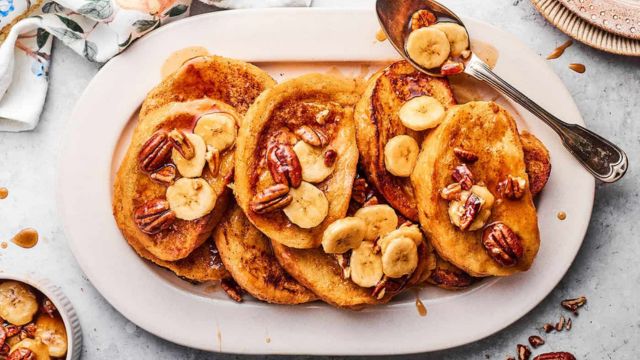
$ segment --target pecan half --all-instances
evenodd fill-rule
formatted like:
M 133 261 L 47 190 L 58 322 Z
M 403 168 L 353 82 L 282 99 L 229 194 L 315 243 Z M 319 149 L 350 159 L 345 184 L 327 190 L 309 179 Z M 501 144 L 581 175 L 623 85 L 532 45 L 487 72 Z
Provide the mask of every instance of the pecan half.
M 429 280 L 433 283 L 437 285 L 445 286 L 447 288 L 456 289 L 460 289 L 468 287 L 475 282 L 474 278 L 467 274 L 461 271 L 457 272 L 445 269 L 436 268 L 430 275 Z
M 473 175 L 469 169 L 466 165 L 467 164 L 463 164 L 458 166 L 453 170 L 452 175 L 453 179 L 458 182 L 461 186 L 463 190 L 469 190 L 473 186 L 474 182 Z
M 537 356 L 532 360 L 576 360 L 575 356 L 570 353 L 566 352 L 551 352 L 549 353 L 545 353 Z
M 480 197 L 473 193 L 471 193 L 467 199 L 465 203 L 462 215 L 460 217 L 459 226 L 462 231 L 466 231 L 471 225 L 479 213 L 480 209 L 482 205 L 482 201 Z
M 324 152 L 323 157 L 324 162 L 325 166 L 330 167 L 331 167 L 335 164 L 337 157 L 337 153 L 334 149 L 329 149 Z
M 525 345 L 521 344 L 517 344 L 517 346 L 518 360 L 529 360 L 531 353 L 530 349 Z
M 4 345 L 7 338 L 7 333 L 4 327 L 0 325 L 0 348 Z
M 556 323 L 555 327 L 556 331 L 562 331 L 564 329 L 565 321 L 565 317 L 562 315 L 561 315 L 558 323 Z
M 210 145 L 207 145 L 207 150 L 205 156 L 210 172 L 211 172 L 212 176 L 216 176 L 218 174 L 220 165 L 220 151 L 214 147 Z
M 175 222 L 176 218 L 175 213 L 170 209 L 168 201 L 161 199 L 156 199 L 148 201 L 134 210 L 134 220 L 136 224 L 144 233 L 152 235 L 167 229 Z
M 553 325 L 549 323 L 545 323 L 543 326 L 543 331 L 544 329 L 545 333 L 549 333 L 553 331 L 555 329 L 554 325 Z
M 440 71 L 441 75 L 446 76 L 450 76 L 460 74 L 460 73 L 464 72 L 465 67 L 464 63 L 457 61 L 447 60 L 441 67 Z
M 9 326 L 4 326 L 4 330 L 6 333 L 6 338 L 9 338 L 16 335 L 20 333 L 21 327 L 14 325 L 7 325 Z
M 168 162 L 171 154 L 172 144 L 168 137 L 167 133 L 163 131 L 158 131 L 151 136 L 145 143 L 138 154 L 138 162 L 140 169 L 146 172 L 152 172 Z
M 173 164 L 167 164 L 156 170 L 150 174 L 150 178 L 162 184 L 167 185 L 171 185 L 176 177 L 177 173 L 176 168 Z
M 34 322 L 22 326 L 20 337 L 21 339 L 28 338 L 35 338 L 36 330 L 36 326 Z
M 26 348 L 21 347 L 16 349 L 12 352 L 10 354 L 7 358 L 6 360 L 36 360 L 37 358 L 35 354 L 30 350 Z
M 568 310 L 573 312 L 576 315 L 578 315 L 578 309 L 586 304 L 587 300 L 585 296 L 583 296 L 573 299 L 568 299 L 564 300 L 561 302 L 561 306 Z
M 461 193 L 462 189 L 460 183 L 452 183 L 445 187 L 446 188 L 441 189 L 440 194 L 443 199 L 451 201 L 452 200 L 460 200 Z
M 338 264 L 342 271 L 342 275 L 344 279 L 349 279 L 351 274 L 350 264 L 351 250 L 347 252 L 342 254 L 334 254 L 335 257 Z
M 476 162 L 479 158 L 478 155 L 470 151 L 457 147 L 455 147 L 453 151 L 454 151 L 455 156 L 462 161 L 466 163 L 472 163 Z
M 295 130 L 295 134 L 303 141 L 313 146 L 320 147 L 324 147 L 328 143 L 328 139 L 326 135 L 321 130 L 312 128 L 312 127 L 306 125 L 302 125 L 297 129 Z
M 363 204 L 367 200 L 368 184 L 364 178 L 355 178 L 353 185 L 352 194 L 351 196 L 352 200 L 359 204 Z
M 436 23 L 437 19 L 435 15 L 431 12 L 427 10 L 422 9 L 417 11 L 412 15 L 411 20 L 411 27 L 412 31 L 416 30 L 423 27 L 427 27 Z
M 482 242 L 490 257 L 503 266 L 509 267 L 515 265 L 519 259 L 523 256 L 524 250 L 521 243 L 521 240 L 513 230 L 503 223 L 499 222 L 495 222 L 495 223 L 488 225 L 483 232 Z
M 570 318 L 568 318 L 566 322 L 565 328 L 567 331 L 571 330 L 572 326 L 572 319 Z
M 545 341 L 539 336 L 535 335 L 528 337 L 528 341 L 534 349 L 545 344 Z
M 0 346 L 0 358 L 2 358 L 2 356 L 5 356 L 9 354 L 10 350 L 10 348 L 8 344 L 4 343 L 4 344 Z
M 183 130 L 173 129 L 168 135 L 172 143 L 174 148 L 181 154 L 184 159 L 188 160 L 192 159 L 195 155 L 195 148 L 194 144 L 190 141 L 186 135 Z
M 267 162 L 269 170 L 273 179 L 276 183 L 285 184 L 295 188 L 299 187 L 302 181 L 302 169 L 298 158 L 292 147 L 287 144 L 274 143 L 269 146 L 267 150 Z
M 526 180 L 520 177 L 516 177 L 508 175 L 506 179 L 498 183 L 497 190 L 502 197 L 514 200 L 519 199 L 524 195 L 524 191 L 526 186 Z
M 42 311 L 47 314 L 51 317 L 54 317 L 56 312 L 57 312 L 57 309 L 50 299 L 46 298 L 42 301 Z
M 226 278 L 221 280 L 221 287 L 230 298 L 237 302 L 242 302 L 242 290 L 238 284 L 231 278 Z
M 289 193 L 289 186 L 282 184 L 276 184 L 267 188 L 261 192 L 255 195 L 249 205 L 252 211 L 258 214 L 262 214 L 279 210 L 287 206 L 291 203 L 293 198 Z

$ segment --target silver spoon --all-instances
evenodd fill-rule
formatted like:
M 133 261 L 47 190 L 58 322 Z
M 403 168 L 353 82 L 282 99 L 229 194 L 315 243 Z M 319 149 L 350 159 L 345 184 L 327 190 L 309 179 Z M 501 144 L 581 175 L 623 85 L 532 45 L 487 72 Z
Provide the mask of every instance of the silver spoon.
M 612 183 L 623 177 L 628 167 L 628 158 L 624 151 L 614 144 L 595 133 L 581 126 L 564 122 L 547 111 L 519 91 L 492 71 L 486 63 L 473 53 L 465 62 L 464 73 L 484 82 L 522 106 L 541 119 L 555 131 L 561 138 L 564 145 L 585 168 L 597 179 L 603 182 Z M 460 18 L 446 7 L 433 0 L 376 0 L 376 9 L 379 21 L 390 42 L 402 56 L 418 70 L 431 76 L 442 77 L 439 69 L 426 69 L 417 64 L 409 57 L 405 48 L 405 41 L 411 30 L 409 25 L 411 17 L 416 11 L 423 9 L 428 10 L 435 14 L 438 18 L 448 22 L 454 22 L 466 28 Z

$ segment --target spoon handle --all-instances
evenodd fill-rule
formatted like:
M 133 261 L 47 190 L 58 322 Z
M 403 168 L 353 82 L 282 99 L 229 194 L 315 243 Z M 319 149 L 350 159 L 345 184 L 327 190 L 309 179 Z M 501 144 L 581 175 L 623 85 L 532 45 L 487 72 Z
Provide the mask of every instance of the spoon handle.
M 484 82 L 522 106 L 541 119 L 560 135 L 564 145 L 585 168 L 597 179 L 603 182 L 612 183 L 623 177 L 628 167 L 628 158 L 624 151 L 614 144 L 595 133 L 579 125 L 566 123 L 548 112 L 497 75 L 477 56 L 473 55 L 466 66 L 465 73 L 479 80 Z

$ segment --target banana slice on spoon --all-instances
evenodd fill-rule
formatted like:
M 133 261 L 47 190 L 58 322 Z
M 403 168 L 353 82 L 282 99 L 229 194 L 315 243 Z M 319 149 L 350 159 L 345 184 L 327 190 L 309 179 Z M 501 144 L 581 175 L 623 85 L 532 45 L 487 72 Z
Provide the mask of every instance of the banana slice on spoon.
M 410 58 L 417 63 L 425 68 L 430 69 L 436 68 L 442 65 L 449 57 L 451 50 L 449 41 L 445 33 L 439 29 L 430 26 L 418 29 L 410 33 L 407 39 L 406 46 L 406 50 Z
M 322 191 L 310 183 L 303 181 L 298 188 L 291 188 L 289 192 L 293 199 L 289 205 L 283 209 L 284 213 L 291 222 L 302 228 L 307 229 L 318 226 L 327 217 L 329 205 L 327 198 Z
M 440 30 L 445 33 L 450 45 L 451 56 L 457 57 L 461 55 L 464 51 L 469 49 L 469 40 L 468 35 L 465 29 L 461 26 L 457 24 L 448 22 L 439 22 L 430 26 L 436 29 Z
M 35 295 L 27 286 L 15 281 L 5 281 L 0 284 L 0 317 L 12 324 L 20 326 L 28 323 L 32 321 L 34 315 L 38 309 L 38 303 Z
M 208 183 L 208 182 L 201 178 L 192 179 L 188 178 L 181 178 L 172 185 L 167 188 L 166 193 L 166 198 L 169 203 L 170 209 L 174 211 L 178 219 L 187 220 L 194 220 L 206 215 L 212 211 L 215 206 L 217 199 L 217 195 Z

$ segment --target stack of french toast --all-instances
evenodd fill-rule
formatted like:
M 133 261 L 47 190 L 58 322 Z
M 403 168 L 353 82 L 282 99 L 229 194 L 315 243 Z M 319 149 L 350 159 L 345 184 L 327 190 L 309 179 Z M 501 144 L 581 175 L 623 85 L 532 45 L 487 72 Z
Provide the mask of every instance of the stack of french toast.
M 496 103 L 483 101 L 457 104 L 447 77 L 434 78 L 419 72 L 404 61 L 393 63 L 371 76 L 365 87 L 356 80 L 328 74 L 309 74 L 277 84 L 267 73 L 252 64 L 216 56 L 204 56 L 189 60 L 151 91 L 142 105 L 131 143 L 116 176 L 113 197 L 113 212 L 118 225 L 131 247 L 142 257 L 192 282 L 218 281 L 230 297 L 241 302 L 244 293 L 269 303 L 297 304 L 320 300 L 335 306 L 354 309 L 387 302 L 406 289 L 429 284 L 450 290 L 464 289 L 487 276 L 505 276 L 530 269 L 540 242 L 534 198 L 546 184 L 551 172 L 548 150 L 530 133 L 519 132 L 512 116 Z

